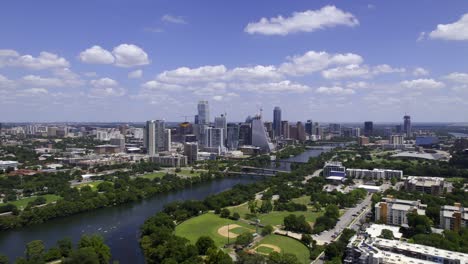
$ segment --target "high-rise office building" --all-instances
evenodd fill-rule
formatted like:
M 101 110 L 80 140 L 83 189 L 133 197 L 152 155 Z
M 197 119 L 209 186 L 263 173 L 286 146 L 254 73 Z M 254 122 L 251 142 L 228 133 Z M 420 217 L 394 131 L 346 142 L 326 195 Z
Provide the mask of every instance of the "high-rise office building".
M 205 131 L 206 142 L 205 147 L 212 148 L 217 148 L 221 149 L 224 147 L 223 138 L 224 138 L 223 133 L 223 128 L 218 128 L 208 127 L 205 129 L 206 133 Z
M 164 151 L 165 145 L 164 147 L 165 137 L 165 122 L 162 120 L 151 120 L 146 122 L 146 125 L 144 131 L 144 145 L 147 151 L 147 154 L 152 156 L 161 151 Z
M 411 128 L 412 130 L 411 125 L 411 117 L 409 115 L 405 115 L 404 117 L 404 121 L 403 128 L 405 134 L 407 138 L 410 138 L 412 135 Z
M 289 122 L 285 120 L 283 121 L 281 121 L 281 131 L 282 129 L 281 135 L 286 139 L 290 138 L 289 127 Z
M 268 121 L 264 122 L 264 125 L 268 135 L 270 139 L 274 138 L 273 123 Z
M 207 101 L 202 100 L 198 102 L 197 110 L 198 108 L 198 124 L 200 124 L 209 125 L 210 121 L 209 106 L 208 101 Z
M 171 151 L 171 145 L 172 141 L 171 136 L 171 129 L 165 129 L 164 132 L 165 133 L 164 136 L 164 148 L 163 146 L 164 151 Z
M 307 139 L 306 135 L 305 128 L 302 122 L 298 121 L 296 125 L 297 129 L 297 140 L 301 141 L 302 142 L 306 140 Z
M 251 123 L 242 123 L 239 128 L 239 146 L 247 145 L 251 145 L 252 143 L 252 136 Z
M 223 147 L 226 143 L 227 131 L 227 125 L 226 116 L 222 114 L 218 117 L 215 117 L 215 128 L 219 128 L 223 130 L 223 137 L 222 141 L 223 143 Z
M 340 124 L 333 123 L 329 124 L 329 132 L 336 135 L 341 135 L 341 124 Z
M 368 121 L 364 122 L 364 135 L 367 137 L 371 136 L 373 133 L 373 122 L 371 121 Z
M 274 137 L 278 138 L 282 135 L 281 126 L 281 108 L 277 106 L 277 107 L 274 108 L 273 113 L 273 131 Z
M 311 135 L 313 135 L 313 124 L 312 120 L 307 120 L 307 122 L 305 124 L 305 130 L 306 134 L 310 136 Z
M 187 160 L 188 164 L 194 164 L 198 159 L 198 146 L 197 142 L 186 142 L 184 145 L 184 155 L 187 156 Z
M 274 150 L 274 147 L 269 138 L 261 116 L 262 115 L 258 115 L 252 119 L 252 145 L 255 146 L 260 147 L 260 149 L 264 152 L 270 152 Z
M 239 124 L 232 123 L 228 123 L 230 124 L 227 124 L 227 148 L 230 150 L 235 150 L 238 148 L 239 144 L 239 128 L 240 128 Z
M 396 133 L 402 133 L 403 129 L 402 131 L 402 125 L 400 124 L 401 125 L 396 125 L 395 128 Z

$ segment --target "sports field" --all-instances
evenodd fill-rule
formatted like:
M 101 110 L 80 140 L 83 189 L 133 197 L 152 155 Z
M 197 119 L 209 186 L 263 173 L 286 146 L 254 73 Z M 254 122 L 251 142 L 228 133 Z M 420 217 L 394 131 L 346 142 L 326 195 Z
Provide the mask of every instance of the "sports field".
M 210 236 L 215 242 L 216 246 L 220 247 L 226 244 L 228 240 L 227 235 L 227 225 L 230 225 L 229 231 L 231 242 L 235 239 L 235 236 L 244 232 L 255 232 L 255 226 L 250 226 L 242 222 L 228 219 L 222 218 L 212 213 L 207 213 L 202 215 L 192 218 L 182 223 L 176 227 L 176 235 L 187 238 L 194 244 L 200 236 Z
M 310 263 L 309 256 L 309 251 L 305 245 L 298 241 L 292 238 L 287 237 L 278 235 L 269 235 L 263 239 L 259 242 L 258 242 L 256 246 L 256 250 L 260 253 L 267 254 L 271 253 L 277 247 L 279 248 L 281 253 L 290 253 L 296 255 L 300 262 L 305 263 Z

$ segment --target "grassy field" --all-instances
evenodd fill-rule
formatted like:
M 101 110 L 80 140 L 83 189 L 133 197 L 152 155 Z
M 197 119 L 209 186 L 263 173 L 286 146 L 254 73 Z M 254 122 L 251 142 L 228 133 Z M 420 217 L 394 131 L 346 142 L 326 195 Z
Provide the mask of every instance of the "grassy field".
M 305 245 L 298 241 L 294 239 L 288 237 L 276 235 L 269 235 L 260 241 L 257 245 L 265 244 L 269 244 L 277 246 L 281 249 L 281 253 L 290 253 L 296 255 L 300 262 L 305 263 L 310 263 L 309 256 L 309 251 Z M 258 248 L 265 253 L 271 253 L 271 249 L 263 247 Z
M 300 204 L 306 205 L 306 206 L 310 204 L 310 196 L 302 196 L 298 198 L 291 199 L 292 202 Z
M 305 216 L 307 221 L 311 223 L 314 223 L 317 217 L 322 215 L 324 213 L 322 212 L 313 212 L 309 210 L 304 212 L 302 211 L 291 212 L 283 211 L 274 211 L 267 214 L 260 214 L 258 218 L 259 218 L 261 222 L 260 223 L 264 225 L 282 225 L 285 217 L 291 214 L 293 214 L 297 216 L 301 215 Z
M 97 181 L 81 183 L 81 184 L 75 186 L 75 188 L 78 188 L 79 189 L 86 186 L 90 186 L 93 191 L 96 191 L 97 190 L 97 186 L 104 181 L 101 180 L 97 180 Z
M 146 174 L 142 176 L 139 177 L 150 179 L 151 180 L 157 178 L 162 178 L 165 174 L 166 176 L 166 172 L 155 172 L 157 173 L 152 173 Z
M 234 221 L 229 219 L 221 218 L 217 215 L 211 213 L 208 213 L 192 218 L 182 223 L 176 227 L 176 235 L 189 239 L 194 245 L 200 236 L 210 236 L 215 242 L 216 246 L 221 247 L 227 243 L 227 238 L 218 234 L 218 230 L 219 228 L 228 224 L 236 224 L 243 227 L 247 230 L 247 229 L 254 230 L 254 227 L 246 224 L 239 221 Z M 242 233 L 239 227 L 235 229 L 230 231 L 236 233 Z
M 248 203 L 246 201 L 246 203 L 236 206 L 228 207 L 228 209 L 232 212 L 230 213 L 235 213 L 235 212 L 239 213 L 240 217 L 245 219 L 247 214 L 250 214 L 250 211 L 248 207 Z M 257 207 L 259 207 L 262 205 L 262 201 L 261 200 L 257 200 Z
M 33 197 L 23 198 L 23 199 L 11 202 L 8 202 L 15 205 L 20 209 L 23 208 L 25 208 L 29 202 L 33 201 L 40 196 L 35 196 Z M 58 200 L 62 198 L 61 197 L 56 195 L 48 194 L 44 195 L 41 196 L 45 198 L 46 198 L 46 203 L 50 203 Z

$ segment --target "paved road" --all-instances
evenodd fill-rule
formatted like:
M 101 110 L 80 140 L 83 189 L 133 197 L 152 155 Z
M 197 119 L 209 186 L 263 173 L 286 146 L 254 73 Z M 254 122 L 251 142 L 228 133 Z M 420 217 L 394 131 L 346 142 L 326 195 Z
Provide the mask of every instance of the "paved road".
M 303 181 L 302 182 L 303 184 L 307 183 L 307 181 L 314 177 L 318 177 L 322 171 L 324 169 L 320 169 L 316 170 L 312 175 L 305 176 Z

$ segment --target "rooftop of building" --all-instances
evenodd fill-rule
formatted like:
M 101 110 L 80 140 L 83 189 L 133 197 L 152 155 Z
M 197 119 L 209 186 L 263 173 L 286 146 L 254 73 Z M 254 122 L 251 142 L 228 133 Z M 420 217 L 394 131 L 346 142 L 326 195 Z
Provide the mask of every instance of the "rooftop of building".
M 447 259 L 459 260 L 463 263 L 468 263 L 468 254 L 440 249 L 433 247 L 418 244 L 414 244 L 395 240 L 391 240 L 380 238 L 375 238 L 372 244 L 380 248 L 382 247 L 389 248 L 396 248 L 396 249 L 419 253 L 427 255 L 439 257 Z
M 377 237 L 381 235 L 382 231 L 382 230 L 386 229 L 392 231 L 394 237 L 398 239 L 399 239 L 402 237 L 402 233 L 400 233 L 400 227 L 398 226 L 393 226 L 381 224 L 373 224 L 366 229 L 366 233 L 370 235 L 372 237 Z

